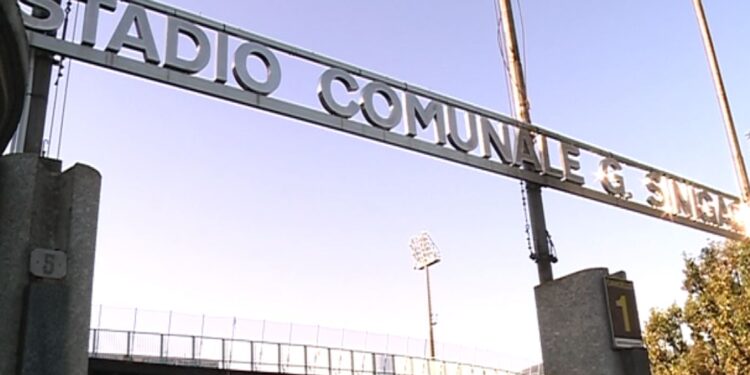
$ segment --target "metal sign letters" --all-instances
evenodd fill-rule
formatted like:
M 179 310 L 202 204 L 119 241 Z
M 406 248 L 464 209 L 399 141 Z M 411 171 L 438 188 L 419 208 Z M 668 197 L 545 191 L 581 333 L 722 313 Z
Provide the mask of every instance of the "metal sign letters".
M 734 239 L 744 238 L 746 210 L 736 197 L 556 133 L 393 79 L 150 0 L 86 0 L 82 34 L 79 40 L 67 41 L 52 36 L 64 21 L 63 9 L 53 0 L 18 0 L 25 12 L 24 17 L 31 46 L 95 65 L 267 111 L 487 171 L 535 183 L 579 196 Z M 279 53 L 299 58 L 323 68 L 316 92 L 322 111 L 274 97 L 274 93 L 281 83 L 283 67 L 277 57 Z M 117 26 L 105 36 L 98 26 L 102 17 L 113 17 Z M 251 58 L 261 63 L 265 74 L 252 74 L 247 65 Z M 156 30 L 151 23 L 160 16 L 166 26 Z

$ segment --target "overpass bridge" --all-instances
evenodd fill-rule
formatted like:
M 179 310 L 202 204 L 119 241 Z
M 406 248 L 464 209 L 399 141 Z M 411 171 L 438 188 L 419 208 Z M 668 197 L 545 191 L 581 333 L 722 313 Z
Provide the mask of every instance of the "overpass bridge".
M 319 346 L 246 340 L 242 339 L 104 329 L 91 329 L 89 336 L 89 375 L 209 375 L 213 374 L 302 375 L 514 375 L 519 373 L 501 369 L 456 362 L 386 353 L 379 353 Z

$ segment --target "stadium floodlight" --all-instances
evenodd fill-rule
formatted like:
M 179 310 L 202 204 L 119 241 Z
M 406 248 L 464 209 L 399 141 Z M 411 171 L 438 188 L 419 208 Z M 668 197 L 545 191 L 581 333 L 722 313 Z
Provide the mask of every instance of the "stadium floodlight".
M 411 238 L 410 242 L 410 246 L 415 263 L 414 268 L 418 270 L 425 270 L 427 289 L 428 319 L 429 329 L 429 336 L 430 356 L 431 360 L 435 358 L 435 349 L 433 328 L 436 324 L 432 311 L 429 267 L 439 262 L 441 260 L 439 250 L 428 233 L 425 230 L 418 235 Z
M 421 270 L 437 263 L 440 261 L 440 254 L 439 250 L 428 233 L 429 232 L 423 231 L 418 235 L 411 238 L 410 245 L 412 252 L 412 256 L 415 261 L 415 269 Z

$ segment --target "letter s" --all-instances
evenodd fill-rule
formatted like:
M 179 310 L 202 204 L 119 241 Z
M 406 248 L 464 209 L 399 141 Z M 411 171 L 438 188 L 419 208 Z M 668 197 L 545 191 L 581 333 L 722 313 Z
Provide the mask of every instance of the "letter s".
M 39 31 L 55 31 L 62 25 L 64 18 L 64 14 L 61 6 L 52 0 L 22 0 L 20 2 L 33 8 L 31 15 L 22 11 L 22 15 L 24 23 L 28 28 Z

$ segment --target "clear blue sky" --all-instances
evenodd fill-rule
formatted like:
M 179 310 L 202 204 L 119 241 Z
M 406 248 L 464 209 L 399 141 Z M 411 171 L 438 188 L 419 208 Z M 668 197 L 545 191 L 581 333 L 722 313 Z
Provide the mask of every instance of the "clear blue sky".
M 444 259 L 433 270 L 434 307 L 438 315 L 436 338 L 440 341 L 493 350 L 509 358 L 509 368 L 540 361 L 533 290 L 537 280 L 536 267 L 528 258 L 518 181 L 447 163 L 265 113 L 75 63 L 72 76 L 61 158 L 67 164 L 86 162 L 101 171 L 103 179 L 93 303 L 297 322 L 409 336 L 426 337 L 426 311 L 423 274 L 413 270 L 407 240 L 423 229 L 431 231 Z M 691 2 L 607 1 L 566 0 L 522 3 L 528 87 L 534 123 L 734 194 L 738 192 L 719 111 Z M 217 1 L 171 0 L 170 4 L 504 113 L 510 113 L 498 43 L 493 0 L 285 1 Z M 594 266 L 626 271 L 635 284 L 642 321 L 650 309 L 680 300 L 682 253 L 695 254 L 712 235 L 553 191 L 544 190 L 547 221 L 561 260 L 554 268 L 557 276 Z M 710 1 L 705 4 L 740 133 L 746 133 L 750 120 L 749 27 L 750 3 Z M 320 108 L 314 93 L 322 69 L 279 54 L 284 72 L 281 87 L 274 96 Z M 111 30 L 114 16 L 103 17 L 102 30 Z M 163 22 L 153 19 L 157 36 L 162 39 Z

